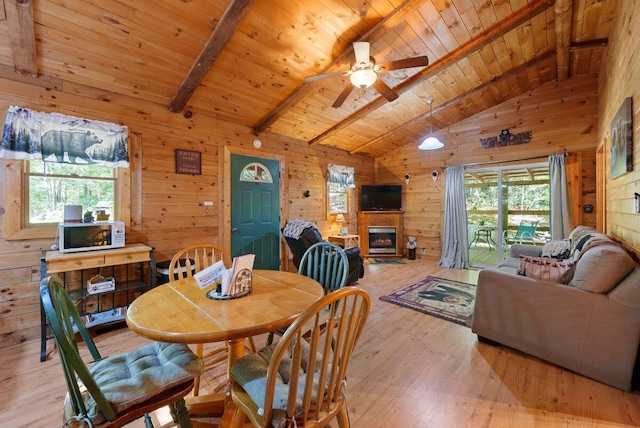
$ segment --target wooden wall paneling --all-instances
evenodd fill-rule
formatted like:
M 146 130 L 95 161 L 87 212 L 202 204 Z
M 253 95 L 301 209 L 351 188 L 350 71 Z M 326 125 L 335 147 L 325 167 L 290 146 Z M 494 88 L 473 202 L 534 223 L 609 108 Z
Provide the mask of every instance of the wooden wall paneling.
M 623 244 L 638 256 L 640 252 L 640 215 L 635 213 L 634 206 L 633 193 L 640 192 L 640 85 L 637 78 L 640 73 L 640 59 L 637 54 L 637 48 L 640 44 L 640 35 L 636 30 L 640 25 L 640 14 L 634 2 L 618 2 L 612 30 L 602 63 L 601 78 L 599 79 L 598 140 L 604 143 L 601 156 L 604 157 L 603 168 L 606 212 L 604 213 L 605 229 L 608 234 Z M 610 124 L 617 111 L 626 97 L 633 97 L 633 160 L 634 170 L 614 179 L 610 179 Z
M 130 162 L 131 192 L 130 202 L 131 210 L 131 230 L 142 230 L 143 213 L 142 190 L 142 171 L 143 167 L 142 162 L 143 157 L 142 144 L 142 135 L 138 132 L 130 132 L 129 147 Z
M 127 216 L 134 224 L 127 231 L 127 241 L 144 242 L 154 247 L 157 261 L 169 260 L 180 247 L 205 240 L 223 245 L 224 227 L 219 226 L 225 213 L 221 186 L 223 180 L 219 154 L 223 147 L 248 151 L 253 149 L 252 142 L 255 137 L 249 128 L 196 113 L 190 118 L 168 112 L 166 106 L 65 81 L 25 78 L 21 81 L 3 79 L 0 72 L 0 113 L 4 113 L 9 105 L 18 105 L 41 111 L 58 112 L 76 116 L 125 124 L 129 127 L 132 142 L 131 167 L 123 191 L 131 192 L 131 205 L 126 207 Z M 320 146 L 311 148 L 306 142 L 269 133 L 259 135 L 263 143 L 262 149 L 251 153 L 261 157 L 279 156 L 287 167 L 311 169 L 320 173 L 310 179 L 293 179 L 284 196 L 283 211 L 294 205 L 293 212 L 319 224 L 324 236 L 334 226 L 326 215 L 326 164 L 331 162 L 355 167 L 357 183 L 374 182 L 374 161 L 370 158 Z M 38 293 L 40 252 L 52 245 L 54 232 L 52 227 L 50 236 L 35 236 L 22 241 L 7 241 L 0 234 L 0 269 L 3 273 L 0 282 L 4 289 L 20 293 L 11 297 L 3 293 L 1 297 L 12 299 L 8 305 L 21 308 L 2 317 L 1 348 L 39 337 L 40 313 L 32 304 Z M 174 148 L 202 151 L 202 175 L 196 176 L 175 173 Z M 6 179 L 16 174 L 3 174 L 5 181 L 0 192 L 0 205 L 4 210 L 0 230 L 4 231 L 9 223 L 16 222 L 19 228 L 19 215 L 6 198 L 5 187 L 14 184 Z M 214 200 L 215 216 L 203 216 L 203 200 Z M 20 162 L 1 160 L 0 172 L 4 173 L 9 168 L 20 168 Z M 312 196 L 322 198 L 310 204 L 302 195 L 302 187 L 312 189 Z M 355 216 L 350 220 L 355 231 Z
M 405 171 L 412 174 L 410 184 L 406 187 L 407 198 L 411 201 L 405 209 L 405 235 L 417 236 L 417 248 L 428 247 L 427 256 L 439 259 L 443 208 L 444 174 L 433 184 L 430 171 L 452 165 L 473 165 L 543 157 L 553 153 L 565 153 L 594 152 L 597 139 L 596 130 L 596 81 L 591 78 L 582 77 L 569 79 L 560 84 L 550 82 L 521 97 L 517 97 L 460 122 L 456 125 L 435 132 L 446 145 L 443 149 L 427 152 L 417 150 L 417 143 L 376 159 L 376 182 L 403 184 Z M 532 143 L 489 149 L 482 148 L 479 139 L 497 135 L 507 127 L 513 133 L 532 130 Z M 584 173 L 582 169 L 595 167 L 584 163 L 574 172 L 583 183 L 576 191 L 576 206 L 582 206 L 584 189 L 594 186 L 595 172 Z M 435 248 L 430 254 L 429 248 Z

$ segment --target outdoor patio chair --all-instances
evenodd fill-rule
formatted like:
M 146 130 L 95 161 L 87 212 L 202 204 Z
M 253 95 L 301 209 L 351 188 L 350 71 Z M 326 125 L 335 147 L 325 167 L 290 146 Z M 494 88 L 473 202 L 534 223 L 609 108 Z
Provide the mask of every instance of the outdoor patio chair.
M 534 244 L 534 238 L 539 221 L 532 221 L 522 220 L 514 234 L 510 234 L 510 232 L 508 229 L 504 231 L 503 240 L 506 247 L 515 243 L 520 244 L 527 243 Z

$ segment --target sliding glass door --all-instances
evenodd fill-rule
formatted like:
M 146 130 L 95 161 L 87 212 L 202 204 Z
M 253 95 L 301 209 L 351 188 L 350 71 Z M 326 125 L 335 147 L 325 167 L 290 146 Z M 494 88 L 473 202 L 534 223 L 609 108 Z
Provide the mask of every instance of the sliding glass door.
M 465 181 L 468 222 L 470 260 L 471 266 L 495 266 L 508 256 L 509 247 L 514 243 L 541 245 L 548 239 L 549 227 L 549 175 L 547 162 L 512 167 L 470 168 L 466 170 Z

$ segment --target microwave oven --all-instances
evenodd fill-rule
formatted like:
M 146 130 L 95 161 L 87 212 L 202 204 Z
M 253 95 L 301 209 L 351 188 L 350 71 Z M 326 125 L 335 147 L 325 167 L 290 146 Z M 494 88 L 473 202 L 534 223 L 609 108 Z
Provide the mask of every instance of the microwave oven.
M 109 221 L 107 222 L 83 223 L 59 223 L 58 228 L 58 237 L 59 241 L 58 248 L 61 253 L 65 253 L 107 249 L 120 248 L 125 246 L 125 227 L 124 222 L 118 221 Z

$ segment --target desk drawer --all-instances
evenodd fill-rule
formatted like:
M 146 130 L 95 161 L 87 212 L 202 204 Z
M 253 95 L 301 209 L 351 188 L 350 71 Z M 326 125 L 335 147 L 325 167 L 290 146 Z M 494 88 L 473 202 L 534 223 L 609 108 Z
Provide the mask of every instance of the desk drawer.
M 104 265 L 107 266 L 140 262 L 149 261 L 149 251 L 140 251 L 124 254 L 104 254 Z
M 73 259 L 69 258 L 52 260 L 47 262 L 47 273 L 57 273 L 71 271 L 104 266 L 105 260 L 104 255 L 87 256 L 85 252 L 80 259 L 80 257 Z

